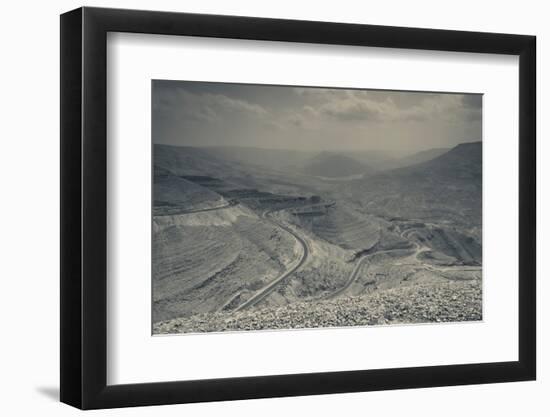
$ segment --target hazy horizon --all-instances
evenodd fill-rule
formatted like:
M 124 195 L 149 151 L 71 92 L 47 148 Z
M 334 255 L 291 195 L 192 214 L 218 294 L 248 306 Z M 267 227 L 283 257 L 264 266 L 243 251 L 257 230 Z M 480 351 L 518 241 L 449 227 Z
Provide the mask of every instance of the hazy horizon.
M 353 150 L 336 149 L 324 150 L 308 150 L 284 148 L 272 148 L 255 146 L 241 145 L 189 145 L 154 143 L 154 145 L 165 146 L 212 149 L 217 148 L 235 148 L 250 149 L 266 151 L 295 152 L 312 154 L 321 153 L 332 153 L 336 154 L 353 152 Z M 411 156 L 415 154 L 431 150 L 444 149 L 450 150 L 459 145 L 481 142 L 481 139 L 477 141 L 470 141 L 457 143 L 457 144 L 450 147 L 445 147 L 429 148 L 422 150 L 413 151 L 397 150 L 373 149 L 359 150 L 355 150 L 356 152 L 361 153 L 365 152 L 380 153 L 386 156 L 398 158 Z
M 436 148 L 451 148 L 459 144 L 482 141 L 482 94 L 466 94 L 281 86 L 204 82 L 152 80 L 152 135 L 154 144 L 199 147 L 232 147 L 313 152 L 381 152 L 401 156 Z

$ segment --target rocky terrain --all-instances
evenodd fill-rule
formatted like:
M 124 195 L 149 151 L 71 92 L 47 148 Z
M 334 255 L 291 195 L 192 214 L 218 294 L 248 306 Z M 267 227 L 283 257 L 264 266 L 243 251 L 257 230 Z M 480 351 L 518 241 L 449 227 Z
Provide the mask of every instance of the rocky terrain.
M 473 142 L 459 145 L 434 159 L 408 167 L 385 171 L 374 176 L 350 182 L 342 196 L 355 199 L 369 212 L 388 218 L 416 219 L 434 221 L 446 224 L 456 224 L 461 227 L 468 226 L 478 227 L 481 223 L 482 149 L 481 142 Z
M 223 206 L 228 204 L 228 201 L 218 194 L 196 184 L 165 169 L 155 166 L 154 181 L 154 202 L 153 207 L 155 216 L 166 215 L 170 215 Z
M 348 154 L 294 152 L 247 148 L 195 148 L 158 145 L 154 146 L 153 269 L 153 320 L 155 332 L 174 332 L 303 327 L 476 320 L 481 319 L 481 267 L 482 263 L 481 226 L 481 142 L 464 143 L 450 150 L 435 149 L 399 159 L 375 152 Z
M 482 319 L 481 304 L 482 300 L 481 281 L 453 281 L 434 284 L 422 284 L 399 287 L 381 291 L 360 297 L 343 297 L 332 301 L 302 302 L 276 308 L 265 308 L 229 313 L 198 314 L 188 318 L 179 318 L 154 324 L 154 333 L 160 334 L 173 333 L 233 331 L 243 330 L 286 329 L 378 325 L 468 321 L 477 321 Z

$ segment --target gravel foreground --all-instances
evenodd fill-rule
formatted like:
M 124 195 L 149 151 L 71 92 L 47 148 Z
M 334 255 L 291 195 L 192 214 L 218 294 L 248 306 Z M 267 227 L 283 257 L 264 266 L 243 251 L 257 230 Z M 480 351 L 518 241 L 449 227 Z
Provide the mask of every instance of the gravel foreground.
M 482 320 L 482 300 L 481 281 L 475 281 L 453 281 L 437 284 L 419 284 L 385 290 L 359 297 L 345 297 L 328 301 L 301 302 L 274 308 L 254 309 L 235 312 L 223 312 L 202 314 L 184 318 L 180 318 L 154 323 L 153 334 L 163 334 L 257 330 L 355 326 L 416 323 L 472 321 Z

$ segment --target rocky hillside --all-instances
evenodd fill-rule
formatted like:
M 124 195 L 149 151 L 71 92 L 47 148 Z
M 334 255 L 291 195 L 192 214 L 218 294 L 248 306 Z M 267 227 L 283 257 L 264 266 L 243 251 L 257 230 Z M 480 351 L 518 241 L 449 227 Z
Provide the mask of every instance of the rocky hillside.
M 481 180 L 482 170 L 482 142 L 476 142 L 462 143 L 433 159 L 404 168 L 395 170 L 393 175 L 411 175 L 417 178 L 426 178 L 432 176 L 442 179 L 449 180 L 465 180 L 472 181 Z
M 348 187 L 343 198 L 358 200 L 367 212 L 386 217 L 413 219 L 447 223 L 466 229 L 480 227 L 481 223 L 482 195 L 482 142 L 473 142 L 459 145 L 437 158 L 418 164 L 389 171 L 352 182 Z
M 196 315 L 188 318 L 178 318 L 154 324 L 154 334 L 220 331 L 333 327 L 417 323 L 471 321 L 478 321 L 482 319 L 482 299 L 481 280 L 472 281 L 453 281 L 425 284 L 418 284 L 376 292 L 366 296 L 341 298 L 329 301 L 322 301 L 295 303 L 281 307 L 246 310 L 238 312 L 228 313 L 222 312 Z
M 451 149 L 448 148 L 434 148 L 419 152 L 391 161 L 387 164 L 387 168 L 391 169 L 400 168 L 422 163 L 427 161 L 432 160 L 446 153 Z
M 184 211 L 206 209 L 221 206 L 228 203 L 222 196 L 206 188 L 180 177 L 165 169 L 155 166 L 154 173 L 154 185 L 153 189 L 154 195 L 154 215 L 178 214 Z

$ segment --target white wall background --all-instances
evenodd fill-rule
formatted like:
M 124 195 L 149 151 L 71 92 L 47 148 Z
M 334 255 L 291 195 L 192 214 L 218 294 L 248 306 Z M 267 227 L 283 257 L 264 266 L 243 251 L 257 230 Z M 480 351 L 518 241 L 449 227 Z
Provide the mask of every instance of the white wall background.
M 75 415 L 78 411 L 57 402 L 59 367 L 58 355 L 59 195 L 59 14 L 82 5 L 78 1 L 60 0 L 55 2 L 28 1 L 3 3 L 1 31 L 1 116 L 0 188 L 2 192 L 0 241 L 2 293 L 0 308 L 3 332 L 0 347 L 0 409 L 4 415 Z M 391 2 L 340 1 L 334 2 L 283 0 L 264 2 L 249 0 L 204 0 L 192 2 L 160 0 L 88 1 L 85 5 L 318 20 L 531 34 L 538 35 L 539 239 L 538 309 L 539 317 L 539 377 L 537 382 L 351 394 L 113 410 L 93 413 L 97 415 L 157 416 L 186 414 L 197 416 L 269 416 L 311 414 L 321 416 L 332 416 L 343 413 L 421 416 L 519 415 L 546 416 L 550 409 L 546 394 L 550 389 L 550 363 L 548 359 L 550 331 L 546 321 L 550 316 L 550 303 L 543 303 L 550 294 L 550 285 L 545 279 L 550 271 L 543 258 L 550 249 L 550 222 L 539 213 L 550 210 L 549 192 L 543 193 L 543 186 L 550 178 L 550 168 L 541 164 L 550 159 L 550 148 L 541 141 L 548 129 L 543 130 L 544 99 L 550 96 L 550 86 L 543 74 L 549 72 L 550 34 L 544 2 L 529 0 L 518 2 L 465 0 L 457 2 L 395 0 Z

